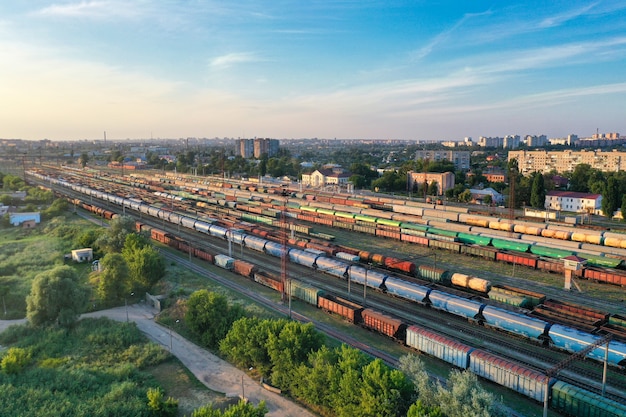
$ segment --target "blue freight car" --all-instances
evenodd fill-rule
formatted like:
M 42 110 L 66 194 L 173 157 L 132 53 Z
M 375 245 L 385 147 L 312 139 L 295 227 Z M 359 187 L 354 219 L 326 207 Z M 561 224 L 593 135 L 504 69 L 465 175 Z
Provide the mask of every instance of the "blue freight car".
M 425 302 L 428 295 L 431 291 L 430 288 L 409 282 L 404 280 L 392 277 L 388 277 L 384 283 L 387 293 L 415 302 L 420 303 Z
M 545 336 L 549 323 L 539 319 L 530 317 L 517 313 L 491 306 L 485 306 L 482 312 L 484 323 L 490 326 L 513 333 L 518 334 L 533 339 L 540 339 L 540 337 Z
M 478 318 L 484 306 L 484 304 L 471 300 L 442 292 L 437 290 L 430 291 L 428 298 L 432 306 L 437 309 L 445 311 L 455 315 L 461 316 L 470 319 L 474 319 Z

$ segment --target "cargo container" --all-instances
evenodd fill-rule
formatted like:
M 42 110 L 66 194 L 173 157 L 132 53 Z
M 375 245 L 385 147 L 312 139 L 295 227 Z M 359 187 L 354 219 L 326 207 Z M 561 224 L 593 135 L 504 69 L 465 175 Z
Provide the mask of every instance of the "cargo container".
M 477 319 L 482 311 L 484 304 L 478 302 L 435 290 L 433 290 L 429 293 L 428 298 L 433 308 L 448 312 L 452 314 L 470 319 Z
M 351 281 L 364 285 L 375 288 L 380 288 L 387 276 L 388 275 L 377 271 L 370 270 L 361 266 L 355 265 L 351 265 L 348 270 L 349 277 Z
M 254 275 L 254 281 L 262 285 L 266 286 L 275 290 L 282 293 L 283 291 L 283 283 L 280 277 L 277 277 L 271 274 L 264 271 L 257 271 Z
M 469 354 L 474 348 L 461 343 L 421 328 L 417 326 L 409 326 L 406 331 L 406 344 L 410 347 L 454 365 L 465 370 L 469 365 Z
M 416 271 L 416 267 L 415 263 L 409 261 L 405 261 L 395 258 L 389 257 L 384 258 L 384 265 L 388 268 L 403 272 L 407 274 L 414 275 Z
M 340 259 L 351 262 L 359 262 L 360 258 L 358 255 L 348 253 L 344 252 L 336 252 L 335 256 Z
M 454 273 L 451 277 L 451 283 L 456 286 L 473 290 L 479 292 L 486 293 L 490 290 L 491 285 L 490 281 L 480 278 L 475 277 L 460 273 Z
M 527 242 L 507 240 L 499 238 L 493 238 L 491 244 L 495 247 L 502 250 L 508 250 L 518 252 L 527 252 L 531 244 Z
M 239 260 L 234 260 L 233 265 L 233 270 L 240 275 L 250 278 L 257 272 L 258 267 L 251 263 L 245 261 Z
M 626 416 L 626 406 L 610 399 L 575 386 L 562 381 L 556 381 L 551 389 L 551 397 L 550 404 L 552 408 L 568 415 L 575 416 L 610 417 Z
M 460 249 L 463 244 L 457 242 L 451 241 L 445 241 L 434 239 L 429 239 L 429 243 L 428 246 L 432 248 L 443 249 L 456 253 L 460 253 Z
M 235 259 L 226 255 L 220 254 L 216 255 L 215 254 L 214 261 L 215 265 L 228 270 L 232 270 L 234 266 L 234 263 Z
M 489 299 L 495 301 L 506 304 L 512 305 L 518 307 L 527 308 L 531 305 L 528 299 L 522 295 L 504 292 L 499 291 L 492 288 L 488 294 Z
M 347 270 L 350 264 L 344 261 L 331 258 L 323 257 L 319 257 L 316 261 L 316 266 L 319 271 L 324 272 L 330 275 L 343 279 L 347 278 Z
M 543 339 L 550 324 L 545 321 L 514 312 L 491 306 L 485 306 L 482 312 L 482 316 L 486 325 L 512 333 L 518 334 L 531 339 L 538 340 Z
M 328 294 L 323 294 L 318 296 L 318 308 L 319 308 L 332 313 L 337 314 L 349 321 L 358 325 L 362 320 L 361 313 L 363 311 L 363 307 L 348 300 Z
M 290 280 L 291 292 L 292 296 L 312 305 L 317 306 L 318 301 L 318 296 L 323 293 L 323 291 L 310 285 L 300 281 L 294 280 Z
M 384 283 L 385 288 L 387 293 L 395 296 L 415 302 L 420 303 L 426 302 L 426 299 L 431 290 L 430 288 L 426 287 L 407 281 L 392 277 L 387 277 Z
M 525 255 L 513 253 L 503 252 L 498 252 L 496 255 L 496 260 L 514 264 L 526 266 L 535 269 L 537 266 L 537 258 L 529 255 Z
M 535 244 L 530 246 L 530 251 L 534 254 L 540 256 L 544 256 L 546 257 L 560 259 L 568 256 L 575 255 L 576 252 L 563 249 L 550 248 L 545 246 Z
M 597 336 L 566 326 L 559 324 L 553 324 L 548 332 L 552 346 L 572 353 L 579 352 L 602 337 Z M 626 365 L 626 343 L 613 340 L 609 345 L 608 364 L 615 366 L 622 366 Z M 602 345 L 589 352 L 587 356 L 599 361 L 603 361 L 605 356 L 606 345 Z
M 372 309 L 367 308 L 362 311 L 362 323 L 364 327 L 374 330 L 391 338 L 398 340 L 404 341 L 406 325 L 400 320 L 387 315 Z
M 476 256 L 491 260 L 495 260 L 497 255 L 498 251 L 497 249 L 475 245 L 471 245 L 465 244 L 460 249 L 461 253 L 468 255 Z
M 450 285 L 450 271 L 441 268 L 437 268 L 433 266 L 427 265 L 418 265 L 418 273 L 419 277 L 435 282 L 440 283 L 444 285 Z
M 479 376 L 503 386 L 507 387 L 521 394 L 540 402 L 544 401 L 545 395 L 548 387 L 553 381 L 548 377 L 540 372 L 534 371 L 495 355 L 477 349 L 470 352 L 470 364 L 469 369 L 475 374 Z
M 290 261 L 298 264 L 306 266 L 313 269 L 316 260 L 320 255 L 307 252 L 303 250 L 295 249 L 291 249 L 289 252 L 289 257 Z
M 504 285 L 493 285 L 491 290 L 494 290 L 503 293 L 513 294 L 523 296 L 529 301 L 530 307 L 534 307 L 538 305 L 543 303 L 546 299 L 545 293 L 543 294 L 528 290 Z
M 457 236 L 460 242 L 467 244 L 473 244 L 483 246 L 487 246 L 491 244 L 492 238 L 485 236 L 480 236 L 473 234 L 468 233 L 460 232 Z

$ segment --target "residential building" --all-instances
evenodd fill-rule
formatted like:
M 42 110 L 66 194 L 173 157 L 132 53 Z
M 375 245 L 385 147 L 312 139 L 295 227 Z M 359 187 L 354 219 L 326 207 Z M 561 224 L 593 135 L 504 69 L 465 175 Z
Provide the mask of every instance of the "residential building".
M 572 150 L 556 151 L 534 150 L 532 151 L 523 150 L 519 151 L 509 151 L 508 156 L 508 160 L 516 159 L 518 163 L 518 168 L 523 175 L 527 175 L 534 172 L 548 173 L 553 170 L 559 173 L 563 173 L 573 171 L 578 164 L 588 164 L 593 168 L 605 172 L 617 172 L 621 170 L 626 170 L 626 152 L 610 151 L 612 152 L 604 152 L 599 150 L 593 151 L 576 151 Z
M 567 191 L 550 191 L 546 194 L 544 207 L 547 209 L 552 210 L 574 212 L 581 212 L 593 214 L 601 214 L 601 209 L 602 195 Z
M 408 179 L 407 180 L 408 189 L 413 191 L 416 187 L 416 185 L 421 185 L 420 186 L 426 182 L 430 186 L 434 181 L 437 185 L 437 195 L 443 195 L 449 189 L 454 188 L 455 182 L 455 176 L 453 172 L 437 173 L 420 173 L 412 171 L 407 172 Z
M 417 150 L 415 158 L 417 160 L 442 161 L 447 160 L 454 163 L 455 169 L 463 171 L 469 170 L 470 166 L 470 151 L 438 150 Z
M 519 135 L 508 135 L 504 137 L 502 147 L 508 149 L 514 149 L 519 148 L 521 141 L 521 139 Z
M 352 174 L 339 167 L 333 168 L 323 168 L 308 174 L 302 174 L 302 184 L 306 186 L 318 187 L 322 187 L 330 185 L 335 185 L 340 186 L 348 184 L 348 179 Z
M 277 154 L 279 149 L 279 141 L 275 139 L 261 138 L 255 138 L 253 139 L 238 139 L 236 142 L 236 152 L 244 158 L 252 158 L 250 157 L 260 158 L 264 153 L 271 157 Z
M 528 148 L 529 147 L 545 147 L 548 143 L 548 141 L 546 135 L 527 135 L 525 138 L 525 142 Z
M 494 147 L 498 148 L 503 147 L 504 142 L 504 138 L 498 137 L 486 137 L 480 136 L 478 142 L 478 146 L 483 147 Z

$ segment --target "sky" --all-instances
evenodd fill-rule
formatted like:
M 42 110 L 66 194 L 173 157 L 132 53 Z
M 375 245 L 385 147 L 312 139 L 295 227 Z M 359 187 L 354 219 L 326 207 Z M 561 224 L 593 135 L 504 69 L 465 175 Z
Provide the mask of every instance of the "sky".
M 121 139 L 201 137 L 230 137 L 457 140 L 467 137 L 546 134 L 549 138 L 615 132 L 626 135 L 626 1 L 601 1 L 499 1 L 249 0 L 13 0 L 0 2 L 0 138 L 68 140 L 99 139 Z

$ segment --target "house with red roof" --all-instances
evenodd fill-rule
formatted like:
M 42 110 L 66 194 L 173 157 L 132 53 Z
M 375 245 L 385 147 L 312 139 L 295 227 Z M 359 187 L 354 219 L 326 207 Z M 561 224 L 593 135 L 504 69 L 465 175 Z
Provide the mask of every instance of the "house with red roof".
M 602 196 L 603 195 L 569 191 L 550 191 L 546 193 L 545 202 L 545 208 L 551 210 L 573 212 L 580 213 L 601 214 L 601 208 Z

